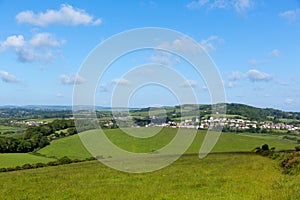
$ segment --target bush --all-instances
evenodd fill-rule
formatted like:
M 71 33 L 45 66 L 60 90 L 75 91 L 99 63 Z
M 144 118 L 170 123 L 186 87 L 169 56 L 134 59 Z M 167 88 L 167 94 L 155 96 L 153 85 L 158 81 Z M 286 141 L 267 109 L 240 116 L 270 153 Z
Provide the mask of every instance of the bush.
M 88 158 L 84 159 L 87 161 L 92 161 L 97 159 L 93 157 Z
M 41 168 L 47 166 L 45 163 L 36 163 L 35 166 L 35 168 Z
M 284 173 L 289 174 L 293 174 L 300 173 L 300 152 L 294 152 L 285 156 L 281 163 L 281 167 L 285 168 L 284 169 Z
M 15 168 L 11 167 L 10 167 L 6 168 L 6 170 L 7 172 L 11 171 L 15 171 Z
M 269 146 L 266 144 L 264 144 L 261 149 L 264 151 L 268 151 L 269 150 Z
M 0 168 L 0 172 L 6 172 L 8 170 L 5 168 Z
M 32 169 L 33 167 L 33 166 L 29 164 L 25 164 L 20 168 L 25 169 Z
M 48 166 L 57 166 L 58 164 L 58 163 L 54 161 L 51 161 L 46 164 Z
M 297 152 L 298 151 L 299 153 L 300 149 L 300 146 L 296 146 L 295 148 Z
M 68 164 L 72 163 L 72 160 L 66 156 L 63 157 L 57 160 L 57 163 L 60 165 Z

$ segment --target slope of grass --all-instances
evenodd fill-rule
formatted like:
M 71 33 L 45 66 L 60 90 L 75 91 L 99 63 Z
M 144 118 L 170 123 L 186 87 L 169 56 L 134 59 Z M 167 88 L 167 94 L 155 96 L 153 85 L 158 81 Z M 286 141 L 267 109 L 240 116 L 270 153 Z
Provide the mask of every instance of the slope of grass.
M 31 154 L 25 153 L 1 153 L 0 156 L 0 168 L 5 167 L 10 167 L 21 166 L 25 164 L 32 164 L 40 162 L 42 163 L 46 163 L 50 161 L 54 161 L 56 159 L 42 157 L 40 156 L 36 156 Z
M 0 173 L 0 199 L 101 199 L 156 199 L 160 200 L 165 199 L 225 199 L 247 199 L 251 200 L 264 199 L 280 200 L 285 199 L 295 200 L 300 198 L 299 176 L 291 176 L 283 175 L 277 167 L 277 163 L 265 157 L 255 155 L 217 154 L 213 154 L 201 160 L 196 156 L 184 156 L 171 165 L 161 170 L 144 174 L 129 174 L 117 171 L 109 168 L 96 161 L 92 162 L 80 163 L 62 166 L 35 169 L 3 173 Z
M 221 137 L 213 150 L 215 152 L 225 152 L 246 151 L 250 151 L 257 147 L 267 143 L 271 147 L 275 146 L 277 150 L 288 149 L 292 149 L 296 146 L 295 142 L 283 140 L 276 136 L 260 137 L 251 137 L 247 135 L 242 135 L 230 133 L 222 133 Z M 119 129 L 110 129 L 105 131 L 106 134 L 111 141 L 121 148 L 134 152 L 152 152 L 166 145 L 173 139 L 176 134 L 177 129 L 168 128 L 164 128 L 160 133 L 150 138 L 144 139 L 131 137 L 124 133 Z M 57 158 L 65 156 L 72 158 L 76 158 L 83 159 L 91 156 L 83 146 L 78 135 L 74 135 L 54 141 L 48 146 L 40 150 L 39 153 L 48 156 L 53 156 Z M 197 153 L 199 150 L 207 131 L 199 131 L 193 143 L 187 151 L 187 153 Z M 80 133 L 83 134 L 90 134 L 96 132 L 93 130 Z M 186 134 L 190 134 L 190 130 L 185 129 Z
M 81 142 L 81 141 L 78 135 L 74 135 L 60 139 L 52 141 L 51 144 L 42 149 L 37 152 L 48 157 L 60 158 L 66 156 L 73 159 L 77 158 L 79 159 L 83 159 L 91 157 L 91 155 L 85 148 Z M 82 133 L 85 134 L 87 133 Z

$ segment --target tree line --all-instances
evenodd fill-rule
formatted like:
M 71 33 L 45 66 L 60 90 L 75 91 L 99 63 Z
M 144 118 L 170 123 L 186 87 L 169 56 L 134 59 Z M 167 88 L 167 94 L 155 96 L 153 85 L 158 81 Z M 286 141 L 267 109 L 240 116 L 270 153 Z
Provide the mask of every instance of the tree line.
M 62 119 L 60 120 L 54 120 L 53 122 L 46 124 L 38 126 L 31 126 L 26 129 L 23 134 L 21 138 L 7 137 L 0 137 L 0 152 L 3 153 L 29 152 L 33 151 L 37 149 L 42 148 L 50 144 L 50 140 L 47 136 L 54 134 L 58 131 L 60 130 L 67 129 L 70 135 L 78 133 L 76 132 L 74 120 L 70 120 Z

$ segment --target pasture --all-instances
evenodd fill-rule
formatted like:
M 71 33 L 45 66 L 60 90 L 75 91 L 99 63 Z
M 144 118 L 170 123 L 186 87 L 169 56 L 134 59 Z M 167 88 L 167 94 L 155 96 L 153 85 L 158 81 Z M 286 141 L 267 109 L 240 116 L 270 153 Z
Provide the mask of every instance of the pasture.
M 300 176 L 290 176 L 282 174 L 277 164 L 277 162 L 268 158 L 252 154 L 238 154 L 231 153 L 227 154 L 211 154 L 204 159 L 199 159 L 198 156 L 184 156 L 171 165 L 161 170 L 149 173 L 139 174 L 128 174 L 111 169 L 96 161 L 19 171 L 0 173 L 0 199 L 101 199 L 155 199 L 159 200 L 166 199 L 227 199 L 247 199 L 251 200 L 266 199 L 279 200 L 286 199 L 295 200 L 300 199 L 300 191 L 299 182 Z

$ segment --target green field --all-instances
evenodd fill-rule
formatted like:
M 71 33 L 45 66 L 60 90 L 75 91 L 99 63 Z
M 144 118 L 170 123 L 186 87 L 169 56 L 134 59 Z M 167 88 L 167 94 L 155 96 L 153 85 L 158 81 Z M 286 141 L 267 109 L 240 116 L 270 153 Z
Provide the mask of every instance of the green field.
M 293 149 L 297 145 L 295 142 L 287 140 L 283 140 L 277 136 L 262 136 L 252 137 L 252 135 L 227 133 L 222 133 L 221 137 L 212 152 L 227 152 L 246 151 L 250 151 L 257 147 L 267 143 L 271 147 L 276 147 L 276 150 L 282 150 Z M 160 133 L 150 138 L 144 139 L 134 138 L 122 133 L 120 129 L 107 129 L 105 132 L 109 139 L 115 143 L 119 147 L 132 152 L 151 152 L 157 150 L 167 144 L 176 134 L 177 129 L 168 128 L 164 128 Z M 59 158 L 65 156 L 72 158 L 84 159 L 91 156 L 83 146 L 78 135 L 74 135 L 61 139 L 55 140 L 48 146 L 38 151 L 40 153 L 47 156 Z M 207 131 L 199 130 L 193 143 L 187 151 L 187 153 L 197 153 L 199 150 L 206 133 Z M 79 134 L 89 134 L 95 132 L 94 130 L 90 130 Z M 188 135 L 191 130 L 185 129 L 185 130 Z
M 287 199 L 292 200 L 296 200 L 300 199 L 300 189 L 299 182 L 300 176 L 293 176 L 283 175 L 278 167 L 276 161 L 256 155 L 238 154 L 212 154 L 201 160 L 196 156 L 184 156 L 171 165 L 161 170 L 144 174 L 129 174 L 117 171 L 109 168 L 96 161 L 51 167 L 19 171 L 3 173 L 0 173 L 0 199 L 81 199 L 155 199 L 159 200 L 166 199 L 225 199 L 238 200 L 242 199 L 256 200 L 263 199 L 282 200 Z
M 11 126 L 0 125 L 0 132 L 3 133 L 7 132 L 8 131 L 15 131 L 13 132 L 24 130 L 24 128 Z
M 139 174 L 129 174 L 111 169 L 96 161 L 10 172 L 0 173 L 0 199 L 160 199 L 250 199 L 270 199 L 279 200 L 286 199 L 295 200 L 300 199 L 300 188 L 299 183 L 300 175 L 296 176 L 284 175 L 277 161 L 254 154 L 246 153 L 231 153 L 249 151 L 266 143 L 278 150 L 294 149 L 297 144 L 274 135 L 244 134 L 223 133 L 215 147 L 213 153 L 202 159 L 194 154 L 198 152 L 207 131 L 200 130 L 197 134 L 192 144 L 184 156 L 169 166 L 155 172 Z M 79 135 L 75 135 L 52 141 L 50 145 L 38 151 L 46 157 L 29 154 L 0 154 L 0 167 L 20 166 L 26 163 L 48 162 L 65 156 L 82 159 L 92 157 L 82 144 Z M 104 131 L 110 140 L 121 148 L 134 152 L 151 152 L 159 149 L 170 142 L 176 134 L 177 129 L 164 128 L 161 132 L 147 139 L 141 139 L 124 134 L 120 129 L 108 129 Z M 149 131 L 155 131 L 156 128 L 147 129 L 141 128 L 140 133 L 145 134 Z M 95 133 L 94 129 L 79 134 L 87 135 Z M 184 129 L 184 134 L 190 134 L 190 129 Z
M 21 166 L 27 163 L 33 164 L 36 163 L 40 162 L 43 163 L 47 163 L 47 162 L 55 160 L 56 159 L 47 158 L 39 156 L 37 156 L 27 153 L 1 153 L 0 156 L 0 168 L 5 167 L 10 167 Z

